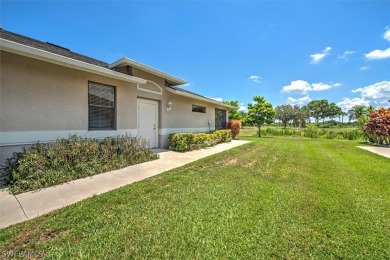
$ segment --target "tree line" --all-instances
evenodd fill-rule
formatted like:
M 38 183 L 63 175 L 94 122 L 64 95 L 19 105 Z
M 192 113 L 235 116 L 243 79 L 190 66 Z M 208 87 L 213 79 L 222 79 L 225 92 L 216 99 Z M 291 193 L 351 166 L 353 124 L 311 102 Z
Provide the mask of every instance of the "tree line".
M 368 115 L 375 108 L 372 106 L 364 107 L 366 106 L 357 105 L 345 112 L 333 102 L 329 103 L 327 99 L 318 100 L 314 100 L 303 106 L 287 104 L 280 105 L 273 108 L 272 104 L 266 101 L 266 99 L 262 96 L 256 96 L 253 98 L 254 102 L 248 104 L 248 112 L 235 110 L 229 111 L 229 120 L 235 119 L 241 121 L 243 125 L 255 125 L 259 127 L 259 134 L 262 124 L 269 124 L 274 123 L 276 119 L 281 122 L 285 128 L 288 124 L 295 127 L 305 127 L 306 123 L 311 123 L 311 118 L 318 125 L 321 119 L 323 125 L 326 118 L 333 119 L 337 117 L 343 126 L 344 118 L 347 115 L 349 121 L 357 121 L 359 125 L 363 125 L 366 120 Z M 239 103 L 236 99 L 232 101 L 224 101 L 224 103 L 237 107 Z

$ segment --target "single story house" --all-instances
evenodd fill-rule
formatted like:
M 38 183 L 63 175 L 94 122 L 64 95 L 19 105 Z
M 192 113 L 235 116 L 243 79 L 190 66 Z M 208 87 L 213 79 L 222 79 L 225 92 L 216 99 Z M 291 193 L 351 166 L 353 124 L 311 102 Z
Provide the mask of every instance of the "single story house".
M 15 151 L 37 142 L 49 142 L 59 137 L 67 138 L 69 134 L 97 138 L 121 135 L 139 136 L 148 140 L 152 148 L 158 147 L 167 148 L 169 134 L 180 132 L 205 132 L 226 127 L 227 111 L 233 107 L 178 87 L 188 82 L 125 57 L 110 64 L 73 52 L 66 48 L 51 43 L 39 41 L 0 28 L 0 34 L 1 86 L 0 121 L 0 164 Z

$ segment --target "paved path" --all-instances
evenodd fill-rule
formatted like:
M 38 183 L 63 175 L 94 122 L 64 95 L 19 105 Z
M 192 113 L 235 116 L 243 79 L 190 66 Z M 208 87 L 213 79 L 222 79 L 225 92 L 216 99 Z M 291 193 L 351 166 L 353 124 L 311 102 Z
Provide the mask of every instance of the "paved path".
M 52 187 L 47 188 L 37 191 L 28 192 L 14 196 L 6 190 L 0 190 L 0 228 L 28 220 L 85 199 L 95 195 L 101 194 L 164 172 L 214 154 L 248 143 L 248 141 L 238 140 L 233 140 L 232 142 L 220 144 L 214 147 L 184 153 L 180 153 L 159 149 L 154 150 L 161 156 L 159 160 L 152 161 L 97 175 L 73 181 Z
M 358 146 L 358 148 L 360 148 L 385 157 L 390 158 L 390 148 L 384 147 L 367 146 Z

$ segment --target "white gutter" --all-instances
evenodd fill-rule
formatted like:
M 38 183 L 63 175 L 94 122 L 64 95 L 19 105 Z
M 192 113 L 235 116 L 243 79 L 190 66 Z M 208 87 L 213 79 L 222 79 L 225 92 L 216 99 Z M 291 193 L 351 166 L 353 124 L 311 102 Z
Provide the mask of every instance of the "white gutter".
M 159 70 L 153 68 L 133 60 L 126 57 L 124 57 L 109 65 L 109 68 L 113 68 L 122 66 L 127 65 L 148 72 L 152 74 L 163 78 L 170 81 L 177 83 L 177 85 L 182 85 L 188 83 L 184 80 L 168 74 Z
M 237 107 L 225 104 L 221 102 L 204 97 L 200 96 L 190 93 L 176 89 L 173 89 L 169 87 L 165 87 L 167 91 L 168 91 L 177 95 L 183 96 L 198 100 L 214 104 L 225 107 L 230 109 L 234 109 L 234 110 L 238 109 Z
M 42 50 L 21 44 L 10 41 L 4 39 L 0 39 L 0 48 L 1 50 L 44 61 L 60 65 L 71 68 L 93 73 L 121 80 L 138 84 L 145 84 L 146 80 L 128 75 L 95 65 L 80 61 L 60 55 Z

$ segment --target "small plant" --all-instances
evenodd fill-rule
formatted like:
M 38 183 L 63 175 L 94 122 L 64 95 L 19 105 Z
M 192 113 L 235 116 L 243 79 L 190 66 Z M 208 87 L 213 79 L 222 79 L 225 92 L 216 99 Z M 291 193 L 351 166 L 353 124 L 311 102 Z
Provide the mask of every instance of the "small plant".
M 38 143 L 18 153 L 14 153 L 12 157 L 6 160 L 5 166 L 0 169 L 1 175 L 5 176 L 5 184 L 8 184 L 11 191 L 15 194 L 31 190 L 34 190 L 54 185 L 96 174 L 156 159 L 159 157 L 149 149 L 147 144 L 144 140 L 127 136 L 112 137 L 101 139 L 82 138 L 72 134 L 68 139 L 58 139 L 54 142 L 47 144 Z
M 316 138 L 318 138 L 320 135 L 320 129 L 314 124 L 310 124 L 312 125 L 308 125 L 304 132 L 305 132 L 305 137 Z
M 233 139 L 237 138 L 236 137 L 240 132 L 241 122 L 238 120 L 232 119 L 234 120 L 230 120 L 227 125 L 227 128 L 231 130 L 232 136 Z

